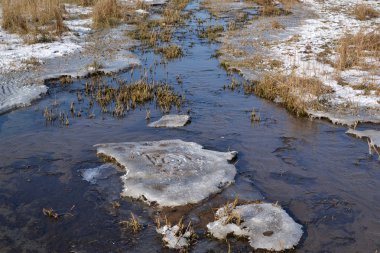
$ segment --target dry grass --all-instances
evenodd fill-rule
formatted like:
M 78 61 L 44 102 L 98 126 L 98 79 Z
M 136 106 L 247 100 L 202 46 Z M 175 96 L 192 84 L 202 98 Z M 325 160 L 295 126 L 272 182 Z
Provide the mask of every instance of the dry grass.
M 136 233 L 140 231 L 143 227 L 143 225 L 139 223 L 138 219 L 137 219 L 133 213 L 131 213 L 131 218 L 129 220 L 121 221 L 120 220 L 119 224 L 128 228 L 132 230 L 133 233 Z
M 181 48 L 179 46 L 175 45 L 170 45 L 170 46 L 159 48 L 156 51 L 160 53 L 167 59 L 174 59 L 179 58 L 183 56 L 183 52 Z
M 283 29 L 285 28 L 279 21 L 275 20 L 274 19 L 271 23 L 272 30 L 273 29 Z
M 356 19 L 363 21 L 364 20 L 370 20 L 370 19 L 379 17 L 380 14 L 379 11 L 378 11 L 372 7 L 366 4 L 358 4 L 353 8 L 352 13 Z
M 123 15 L 122 6 L 116 1 L 118 0 L 97 0 L 93 8 L 93 15 L 92 15 L 94 27 L 97 28 L 101 28 L 112 27 L 118 24 L 119 24 L 123 17 Z
M 360 67 L 364 69 L 371 68 L 370 64 L 364 60 L 369 57 L 380 60 L 380 31 L 366 32 L 362 30 L 355 34 L 346 34 L 338 41 L 338 45 L 336 49 L 338 55 L 337 60 L 335 65 L 337 69 L 342 70 L 353 67 Z M 371 66 L 376 68 L 379 66 Z
M 60 36 L 66 29 L 63 23 L 63 8 L 59 0 L 33 0 L 35 1 L 27 0 L 1 0 L 2 12 L 2 22 L 1 26 L 6 30 L 13 33 L 24 34 L 45 34 L 45 36 Z
M 204 30 L 199 32 L 199 37 L 202 38 L 206 38 L 210 41 L 212 41 L 216 40 L 216 38 L 220 37 L 222 32 L 224 32 L 224 27 L 221 25 L 217 25 L 215 26 L 210 26 L 208 27 Z
M 289 10 L 292 5 L 298 1 L 292 0 L 285 0 L 281 1 L 285 8 L 287 9 L 282 8 L 277 5 L 275 1 L 271 0 L 250 0 L 248 1 L 252 1 L 261 6 L 260 13 L 260 15 L 265 16 L 274 16 L 287 15 L 291 13 Z
M 284 75 L 273 73 L 268 73 L 263 75 L 260 81 L 259 80 L 253 89 L 254 93 L 259 96 L 273 101 L 277 101 L 281 103 L 291 112 L 299 116 L 306 116 L 307 109 L 312 108 L 317 108 L 322 105 L 319 102 L 321 96 L 332 92 L 331 88 L 324 86 L 320 80 L 313 78 L 300 77 L 294 74 Z

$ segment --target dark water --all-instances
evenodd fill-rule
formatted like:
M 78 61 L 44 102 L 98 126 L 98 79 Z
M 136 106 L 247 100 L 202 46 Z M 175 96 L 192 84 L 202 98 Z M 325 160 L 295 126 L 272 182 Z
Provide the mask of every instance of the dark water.
M 76 90 L 83 90 L 86 79 L 66 87 L 52 85 L 49 94 L 29 107 L 16 110 L 0 117 L 0 252 L 170 252 L 162 246 L 161 238 L 155 231 L 153 219 L 158 214 L 165 215 L 174 222 L 184 216 L 186 221 L 192 221 L 199 236 L 198 242 L 191 248 L 191 252 L 227 252 L 227 243 L 208 238 L 205 234 L 205 224 L 213 218 L 212 210 L 237 196 L 243 200 L 263 199 L 278 203 L 286 209 L 293 218 L 304 226 L 305 234 L 295 252 L 376 252 L 380 247 L 380 178 L 379 161 L 368 153 L 367 143 L 346 135 L 346 128 L 332 125 L 327 122 L 296 118 L 277 105 L 261 99 L 238 92 L 224 91 L 223 86 L 231 82 L 232 77 L 219 67 L 217 59 L 210 57 L 219 46 L 198 39 L 195 32 L 196 24 L 194 17 L 188 24 L 176 33 L 177 42 L 185 49 L 185 55 L 182 59 L 169 62 L 167 66 L 157 65 L 153 79 L 172 82 L 178 93 L 185 95 L 186 99 L 182 112 L 190 111 L 193 123 L 181 129 L 148 129 L 145 117 L 147 108 L 151 110 L 153 120 L 162 116 L 153 103 L 129 112 L 124 119 L 117 119 L 97 111 L 95 119 L 86 119 L 86 113 L 80 118 L 70 118 L 70 127 L 64 127 L 57 124 L 46 126 L 43 111 L 45 107 L 56 103 L 59 108 L 69 110 L 70 102 L 76 100 Z M 159 140 L 176 138 L 199 143 L 210 149 L 222 151 L 235 150 L 239 152 L 237 167 L 236 183 L 222 192 L 196 205 L 171 209 L 160 210 L 135 200 L 119 198 L 120 186 L 118 170 L 94 185 L 82 180 L 81 171 L 99 166 L 103 162 L 96 156 L 95 143 L 110 142 Z M 139 217 L 145 228 L 136 234 L 119 226 L 118 221 L 129 219 L 131 211 Z M 251 252 L 247 242 L 230 238 L 232 252 Z M 156 54 L 136 50 L 148 68 L 161 58 Z M 56 221 L 43 216 L 42 208 L 50 207 L 63 215 Z M 261 117 L 261 123 L 250 124 L 250 113 L 253 108 L 257 109 Z M 190 5 L 197 17 L 208 17 L 207 13 L 199 10 L 196 2 Z M 120 73 L 118 78 L 130 80 L 131 72 Z M 122 206 L 116 210 L 110 203 L 117 199 Z M 133 78 L 137 79 L 143 70 L 134 70 Z M 181 77 L 183 84 L 175 84 L 177 75 Z M 86 110 L 86 105 L 79 102 L 78 106 Z

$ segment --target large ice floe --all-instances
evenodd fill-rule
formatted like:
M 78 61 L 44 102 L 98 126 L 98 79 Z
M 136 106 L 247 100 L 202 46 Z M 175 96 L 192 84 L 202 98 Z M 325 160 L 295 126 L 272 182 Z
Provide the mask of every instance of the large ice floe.
M 153 127 L 160 128 L 160 127 L 165 128 L 175 128 L 184 126 L 190 122 L 190 116 L 186 115 L 165 115 L 162 117 L 157 121 L 153 122 L 148 125 L 149 127 Z
M 220 191 L 234 182 L 234 178 L 236 174 L 236 169 L 234 165 L 230 163 L 236 156 L 238 152 L 222 152 L 207 150 L 197 143 L 178 140 L 161 140 L 163 141 L 141 142 L 110 143 L 95 145 L 98 155 L 103 155 L 113 159 L 120 165 L 125 168 L 126 173 L 121 177 L 124 187 L 121 195 L 127 197 L 141 199 L 149 203 L 155 203 L 161 206 L 179 206 L 199 202 L 211 195 Z
M 216 220 L 207 225 L 208 230 L 216 239 L 225 239 L 230 234 L 240 237 L 247 237 L 251 246 L 255 249 L 264 249 L 274 251 L 280 251 L 292 248 L 297 245 L 303 234 L 302 226 L 294 221 L 281 207 L 270 203 L 256 203 L 237 206 L 230 204 L 217 210 L 216 215 Z

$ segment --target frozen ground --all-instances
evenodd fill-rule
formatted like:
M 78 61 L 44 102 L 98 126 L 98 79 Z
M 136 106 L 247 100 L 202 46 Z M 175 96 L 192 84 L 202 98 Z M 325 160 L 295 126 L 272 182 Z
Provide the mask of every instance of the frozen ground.
M 379 59 L 369 57 L 365 60 L 373 67 L 367 70 L 354 67 L 340 72 L 327 61 L 323 62 L 318 58 L 318 54 L 323 54 L 326 48 L 331 49 L 327 57 L 331 63 L 336 61 L 336 41 L 348 32 L 355 33 L 361 30 L 368 32 L 378 30 L 380 25 L 380 18 L 362 21 L 357 20 L 352 13 L 353 8 L 359 2 L 355 0 L 331 1 L 305 0 L 293 6 L 291 15 L 265 17 L 261 17 L 248 23 L 242 28 L 228 31 L 222 39 L 221 55 L 221 61 L 230 63 L 230 67 L 237 69 L 249 80 L 257 80 L 263 72 L 270 71 L 289 75 L 293 70 L 298 76 L 315 77 L 334 90 L 334 92 L 324 97 L 322 102 L 325 107 L 323 111 L 307 110 L 310 115 L 317 118 L 326 118 L 336 123 L 350 125 L 355 125 L 359 122 L 380 122 L 380 97 L 376 90 L 369 91 L 357 88 L 362 84 L 371 84 L 380 89 L 380 68 Z M 366 4 L 380 12 L 380 5 L 378 1 L 365 1 Z M 272 27 L 273 22 L 277 22 L 281 25 L 277 28 Z M 280 62 L 281 66 L 272 65 L 273 60 Z
M 48 43 L 25 44 L 23 38 L 18 35 L 9 33 L 0 28 L 0 113 L 6 112 L 17 107 L 29 105 L 33 100 L 38 98 L 48 90 L 44 84 L 44 80 L 58 78 L 62 76 L 70 76 L 74 78 L 83 77 L 93 72 L 98 71 L 103 72 L 107 74 L 120 71 L 139 64 L 141 62 L 128 50 L 134 43 L 125 36 L 125 32 L 132 28 L 127 25 L 122 25 L 113 29 L 94 32 L 91 27 L 93 21 L 89 18 L 81 18 L 84 16 L 91 14 L 91 8 L 66 4 L 65 8 L 67 12 L 67 16 L 64 22 L 70 31 L 64 33 L 59 40 Z M 99 68 L 91 67 L 96 64 Z
M 125 175 L 122 176 L 124 187 L 122 195 L 126 197 L 130 197 L 143 200 L 149 203 L 172 207 L 195 203 L 199 202 L 213 194 L 221 191 L 232 183 L 236 174 L 236 169 L 234 165 L 228 162 L 235 158 L 237 152 L 220 152 L 203 149 L 201 145 L 191 142 L 186 142 L 179 140 L 165 140 L 167 141 L 144 142 L 135 142 L 100 144 L 96 145 L 97 153 L 113 159 L 125 169 Z
M 379 119 L 380 101 L 379 95 L 374 92 L 366 95 L 364 90 L 356 89 L 352 87 L 369 81 L 380 87 L 380 65 L 377 59 L 367 59 L 377 66 L 377 70 L 361 70 L 357 68 L 351 68 L 338 73 L 337 69 L 328 64 L 317 60 L 317 54 L 323 52 L 326 47 L 334 47 L 335 42 L 346 33 L 354 34 L 358 32 L 362 29 L 368 32 L 378 29 L 380 25 L 380 18 L 363 21 L 356 20 L 352 12 L 358 0 L 328 1 L 303 0 L 304 6 L 315 13 L 316 17 L 303 20 L 300 25 L 287 29 L 284 33 L 289 34 L 282 40 L 278 41 L 268 48 L 274 54 L 273 58 L 280 59 L 284 64 L 284 68 L 290 73 L 294 68 L 299 75 L 319 78 L 326 85 L 332 87 L 335 91 L 333 95 L 328 98 L 328 103 L 332 109 L 337 108 L 350 108 L 352 113 L 358 117 L 358 121 L 372 121 L 371 118 Z M 379 1 L 364 1 L 367 4 L 380 12 L 380 6 Z M 335 112 L 335 122 L 344 124 L 347 113 L 340 116 Z M 320 115 L 324 113 L 310 110 L 311 115 Z M 368 114 L 366 118 L 361 117 L 370 110 L 373 114 Z M 340 83 L 345 83 L 345 85 L 340 85 L 337 80 L 337 74 L 340 78 Z M 297 36 L 297 39 L 291 40 L 292 36 Z M 334 54 L 330 57 L 334 61 Z M 329 114 L 325 114 L 326 118 L 329 118 Z M 341 122 L 337 121 L 337 118 L 341 118 Z
M 281 251 L 292 248 L 297 245 L 303 233 L 302 226 L 295 222 L 281 207 L 268 203 L 260 203 L 258 204 L 250 204 L 237 206 L 233 208 L 231 205 L 218 209 L 216 213 L 216 221 L 212 222 L 207 225 L 208 230 L 212 235 L 218 239 L 223 240 L 230 234 L 240 237 L 248 237 L 251 246 L 255 249 L 264 249 L 272 251 Z M 235 219 L 235 223 L 232 222 L 232 218 Z

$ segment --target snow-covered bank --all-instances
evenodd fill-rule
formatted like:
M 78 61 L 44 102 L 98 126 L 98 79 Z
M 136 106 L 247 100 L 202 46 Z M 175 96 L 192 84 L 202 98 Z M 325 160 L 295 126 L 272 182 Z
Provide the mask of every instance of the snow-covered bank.
M 327 118 L 336 123 L 354 125 L 360 122 L 378 122 L 380 117 L 380 61 L 378 57 L 378 51 L 364 53 L 361 61 L 365 63 L 360 66 L 353 65 L 340 70 L 335 63 L 339 60 L 338 41 L 348 33 L 356 35 L 359 31 L 365 34 L 372 32 L 379 34 L 380 17 L 361 21 L 356 19 L 353 11 L 358 1 L 354 0 L 329 1 L 305 0 L 291 7 L 292 14 L 280 16 L 263 16 L 252 20 L 242 27 L 226 31 L 222 40 L 220 61 L 228 68 L 238 70 L 247 80 L 259 80 L 264 73 L 272 73 L 284 75 L 295 75 L 308 78 L 315 78 L 321 81 L 323 85 L 331 88 L 333 92 L 317 98 L 322 107 L 318 109 L 310 107 L 306 112 L 313 117 Z M 375 10 L 380 11 L 380 6 L 377 1 L 370 0 L 364 3 Z M 311 97 L 304 94 L 298 98 L 302 100 Z
M 375 91 L 371 92 L 367 92 L 362 89 L 355 89 L 355 87 L 361 84 L 368 85 L 373 84 L 380 89 L 380 65 L 378 59 L 368 58 L 368 62 L 377 68 L 367 70 L 356 67 L 352 67 L 343 71 L 339 71 L 330 63 L 318 61 L 318 54 L 323 54 L 328 47 L 333 52 L 327 56 L 330 62 L 335 62 L 337 58 L 336 53 L 336 42 L 347 33 L 354 34 L 360 31 L 372 32 L 379 28 L 380 24 L 380 17 L 369 20 L 361 21 L 356 19 L 352 12 L 358 1 L 354 0 L 332 1 L 328 1 L 302 0 L 305 7 L 315 13 L 316 17 L 303 20 L 299 26 L 292 27 L 283 32 L 288 35 L 282 40 L 273 42 L 269 49 L 273 55 L 273 58 L 283 61 L 283 68 L 289 73 L 295 69 L 298 75 L 310 77 L 316 77 L 322 81 L 324 85 L 330 86 L 334 91 L 325 103 L 331 108 L 330 113 L 324 116 L 328 118 L 331 113 L 335 108 L 340 109 L 345 108 L 341 111 L 350 111 L 351 115 L 341 114 L 339 122 L 344 123 L 347 117 L 356 116 L 359 120 L 369 121 L 380 117 L 380 96 Z M 356 113 L 356 112 L 367 108 L 378 110 L 374 115 L 366 115 Z M 364 1 L 367 5 L 380 12 L 380 6 L 378 1 Z M 310 114 L 318 117 L 322 113 L 309 110 Z M 333 121 L 337 121 L 337 115 Z M 297 38 L 292 40 L 296 36 Z
M 34 100 L 40 97 L 48 88 L 44 85 L 44 81 L 50 79 L 56 79 L 62 76 L 70 76 L 74 78 L 84 77 L 94 72 L 101 72 L 107 74 L 118 72 L 140 64 L 140 60 L 128 50 L 135 43 L 125 36 L 126 31 L 130 30 L 131 26 L 124 24 L 112 29 L 101 31 L 93 31 L 92 26 L 92 21 L 89 17 L 93 8 L 67 4 L 65 6 L 66 11 L 64 23 L 69 30 L 54 42 L 26 44 L 23 37 L 16 34 L 11 34 L 0 28 L 0 113 L 6 112 L 17 107 L 29 105 Z

